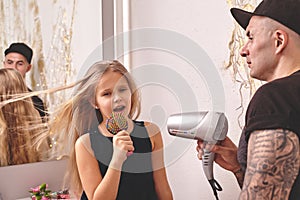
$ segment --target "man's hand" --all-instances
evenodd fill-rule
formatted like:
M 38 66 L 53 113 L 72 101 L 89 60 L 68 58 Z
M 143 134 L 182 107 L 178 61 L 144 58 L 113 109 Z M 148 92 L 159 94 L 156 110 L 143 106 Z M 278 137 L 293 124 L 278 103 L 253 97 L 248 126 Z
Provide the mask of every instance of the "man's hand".
M 230 171 L 234 173 L 240 170 L 240 165 L 237 160 L 237 147 L 227 136 L 224 140 L 217 144 L 210 146 L 205 145 L 205 144 L 202 140 L 198 140 L 196 149 L 198 152 L 198 157 L 201 161 L 202 160 L 203 150 L 204 148 L 209 150 L 215 153 L 215 162 L 223 168 Z

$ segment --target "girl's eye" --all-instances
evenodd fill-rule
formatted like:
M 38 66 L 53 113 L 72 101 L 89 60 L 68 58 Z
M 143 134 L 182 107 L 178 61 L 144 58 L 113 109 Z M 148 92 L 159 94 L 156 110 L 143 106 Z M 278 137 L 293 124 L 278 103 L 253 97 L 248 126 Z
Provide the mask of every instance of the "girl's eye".
M 120 92 L 124 92 L 128 90 L 127 88 L 120 88 L 119 90 Z
M 106 92 L 101 95 L 103 96 L 108 96 L 112 93 L 108 92 Z

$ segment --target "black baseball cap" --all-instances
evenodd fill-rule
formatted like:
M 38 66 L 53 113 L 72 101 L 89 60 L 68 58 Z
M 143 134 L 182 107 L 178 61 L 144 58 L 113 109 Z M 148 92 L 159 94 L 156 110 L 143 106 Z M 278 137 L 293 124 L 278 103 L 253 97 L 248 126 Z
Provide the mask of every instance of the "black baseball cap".
M 33 53 L 32 49 L 27 45 L 24 43 L 12 43 L 9 47 L 9 48 L 5 50 L 4 55 L 5 53 L 5 57 L 8 54 L 13 52 L 18 53 L 24 56 L 29 64 L 31 63 L 31 61 Z
M 252 16 L 263 16 L 268 17 L 280 23 L 294 31 L 300 35 L 300 0 L 263 0 L 256 8 L 253 12 L 249 12 L 238 8 L 231 8 L 231 11 L 230 9 L 232 15 L 238 23 L 243 29 L 246 29 Z

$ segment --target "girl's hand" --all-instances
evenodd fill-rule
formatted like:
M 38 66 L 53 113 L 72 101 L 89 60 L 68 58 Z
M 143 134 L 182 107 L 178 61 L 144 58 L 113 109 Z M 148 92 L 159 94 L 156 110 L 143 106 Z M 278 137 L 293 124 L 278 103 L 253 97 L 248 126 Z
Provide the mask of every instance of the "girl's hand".
M 114 135 L 113 138 L 113 154 L 112 159 L 110 165 L 110 167 L 112 167 L 116 169 L 121 170 L 122 166 L 124 162 L 127 158 L 127 153 L 130 151 L 134 151 L 133 141 L 132 141 L 128 132 L 124 130 L 123 130 Z

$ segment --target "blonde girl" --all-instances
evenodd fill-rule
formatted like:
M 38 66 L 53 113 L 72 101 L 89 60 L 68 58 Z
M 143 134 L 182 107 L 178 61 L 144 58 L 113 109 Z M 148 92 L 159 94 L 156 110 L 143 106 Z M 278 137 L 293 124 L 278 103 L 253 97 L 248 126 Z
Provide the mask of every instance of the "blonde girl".
M 59 108 L 59 112 L 54 115 L 54 121 L 51 122 L 51 132 L 59 135 L 58 141 L 66 142 L 63 146 L 70 152 L 70 164 L 67 176 L 68 183 L 71 183 L 71 190 L 75 191 L 82 199 L 103 199 L 107 200 L 112 199 L 148 200 L 162 199 L 166 200 L 173 199 L 171 190 L 168 183 L 163 160 L 163 144 L 161 134 L 159 128 L 152 123 L 146 122 L 135 121 L 140 113 L 140 103 L 139 94 L 131 76 L 123 65 L 119 62 L 114 60 L 97 62 L 90 67 L 83 79 L 78 82 L 71 98 Z M 123 130 L 114 135 L 107 130 L 106 123 L 112 112 L 122 113 L 126 118 L 128 125 L 127 130 Z M 132 151 L 134 155 L 128 156 L 127 151 Z

